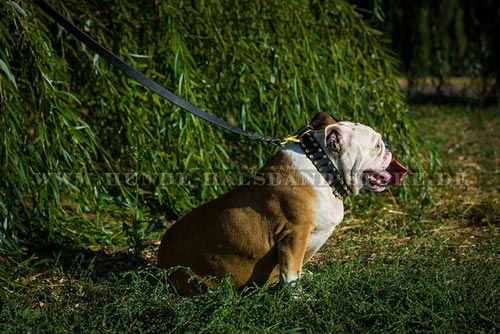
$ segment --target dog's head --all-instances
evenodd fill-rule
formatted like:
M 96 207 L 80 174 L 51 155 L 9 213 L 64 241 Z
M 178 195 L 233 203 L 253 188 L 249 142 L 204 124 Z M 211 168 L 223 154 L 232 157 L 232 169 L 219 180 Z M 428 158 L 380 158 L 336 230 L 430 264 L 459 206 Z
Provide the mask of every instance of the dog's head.
M 400 163 L 392 159 L 392 154 L 387 144 L 383 140 L 381 135 L 368 126 L 362 124 L 343 121 L 339 123 L 326 113 L 320 113 L 315 117 L 311 123 L 315 130 L 323 134 L 323 144 L 330 158 L 336 165 L 354 195 L 358 194 L 361 189 L 364 188 L 374 191 L 384 191 L 388 185 L 400 185 L 403 177 L 407 171 Z

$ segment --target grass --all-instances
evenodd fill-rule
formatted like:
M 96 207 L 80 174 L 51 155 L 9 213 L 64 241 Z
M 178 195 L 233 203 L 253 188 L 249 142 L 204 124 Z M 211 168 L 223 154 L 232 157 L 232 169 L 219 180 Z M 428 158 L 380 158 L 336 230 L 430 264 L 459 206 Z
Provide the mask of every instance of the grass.
M 500 123 L 498 107 L 483 108 L 420 106 L 414 114 L 425 137 L 437 145 L 448 172 L 431 175 L 432 206 L 421 207 L 420 203 L 398 206 L 390 193 L 373 197 L 369 212 L 358 212 L 354 203 L 348 210 L 346 218 L 320 252 L 306 268 L 314 273 L 301 281 L 302 296 L 298 299 L 288 291 L 265 287 L 241 293 L 224 284 L 216 291 L 193 298 L 180 298 L 173 293 L 166 282 L 166 273 L 151 264 L 157 244 L 152 244 L 137 258 L 125 249 L 102 249 L 93 251 L 53 247 L 37 255 L 43 261 L 36 264 L 37 258 L 19 265 L 17 272 L 8 272 L 10 280 L 0 280 L 3 284 L 1 291 L 0 333 L 95 333 L 358 333 L 498 333 L 500 329 L 500 213 L 499 205 L 500 181 Z M 417 184 L 418 178 L 414 175 L 406 181 Z

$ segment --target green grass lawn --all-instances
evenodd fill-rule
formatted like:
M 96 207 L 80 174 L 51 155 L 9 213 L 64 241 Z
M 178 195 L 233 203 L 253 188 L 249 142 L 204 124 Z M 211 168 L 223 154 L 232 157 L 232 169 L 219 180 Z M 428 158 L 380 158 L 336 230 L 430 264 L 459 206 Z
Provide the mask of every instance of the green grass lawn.
M 305 268 L 313 273 L 300 282 L 302 293 L 299 298 L 287 291 L 266 287 L 240 293 L 225 284 L 216 291 L 193 298 L 180 298 L 169 289 L 165 273 L 150 263 L 157 245 L 151 245 L 139 259 L 124 251 L 93 252 L 73 249 L 48 250 L 42 262 L 36 264 L 35 259 L 19 265 L 18 271 L 1 280 L 0 329 L 2 333 L 229 333 L 500 333 L 500 127 L 499 108 L 483 108 L 419 106 L 415 112 L 415 117 L 423 135 L 438 147 L 445 172 L 431 174 L 431 206 L 420 207 L 421 202 L 398 206 L 390 193 L 376 196 L 367 212 L 360 212 L 355 205 L 349 208 L 344 221 L 314 259 Z M 418 187 L 418 176 L 410 175 L 406 182 Z

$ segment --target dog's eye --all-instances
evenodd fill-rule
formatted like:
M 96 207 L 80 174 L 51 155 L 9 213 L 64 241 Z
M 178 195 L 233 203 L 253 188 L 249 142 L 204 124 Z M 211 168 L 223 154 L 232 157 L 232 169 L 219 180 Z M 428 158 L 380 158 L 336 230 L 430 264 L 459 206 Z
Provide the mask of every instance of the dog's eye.
M 375 151 L 381 153 L 383 149 L 383 147 L 386 145 L 382 142 L 378 142 L 375 147 Z

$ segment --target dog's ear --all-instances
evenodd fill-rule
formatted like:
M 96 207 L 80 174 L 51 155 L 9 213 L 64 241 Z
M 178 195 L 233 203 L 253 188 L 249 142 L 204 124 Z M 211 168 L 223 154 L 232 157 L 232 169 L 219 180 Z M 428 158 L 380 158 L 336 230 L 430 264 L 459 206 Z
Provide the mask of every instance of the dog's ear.
M 326 126 L 324 130 L 324 145 L 334 153 L 336 154 L 340 154 L 344 153 L 346 147 L 350 144 L 354 134 L 352 129 L 338 124 L 331 124 Z
M 321 112 L 317 114 L 316 114 L 310 123 L 310 124 L 313 128 L 315 132 L 319 132 L 325 129 L 328 125 L 337 123 L 338 121 L 329 114 L 325 112 Z

